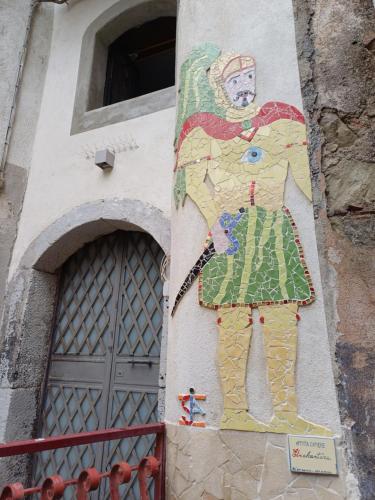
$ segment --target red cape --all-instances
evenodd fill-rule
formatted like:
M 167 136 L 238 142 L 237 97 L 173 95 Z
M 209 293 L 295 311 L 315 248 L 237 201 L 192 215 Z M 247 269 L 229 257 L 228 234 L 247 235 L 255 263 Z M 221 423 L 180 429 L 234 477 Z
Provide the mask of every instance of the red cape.
M 258 114 L 250 120 L 253 130 L 250 136 L 241 135 L 249 128 L 244 128 L 244 122 L 230 122 L 211 113 L 207 112 L 199 112 L 192 115 L 185 121 L 177 143 L 177 155 L 184 140 L 194 128 L 200 127 L 212 138 L 223 140 L 229 140 L 239 136 L 250 142 L 260 127 L 268 125 L 280 119 L 288 119 L 297 121 L 303 124 L 305 123 L 303 114 L 296 107 L 280 102 L 272 101 L 263 105 Z

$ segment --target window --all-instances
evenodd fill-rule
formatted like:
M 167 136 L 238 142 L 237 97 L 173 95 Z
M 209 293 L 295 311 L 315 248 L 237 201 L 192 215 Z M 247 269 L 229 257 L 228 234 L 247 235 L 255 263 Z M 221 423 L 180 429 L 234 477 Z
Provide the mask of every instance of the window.
M 102 12 L 87 28 L 83 35 L 71 129 L 71 135 L 75 134 L 153 113 L 175 106 L 175 55 L 177 0 L 117 0 L 114 5 Z
M 113 42 L 108 49 L 107 66 L 103 104 L 105 106 L 154 92 L 175 85 L 175 56 L 176 22 L 175 17 L 160 17 L 127 31 Z

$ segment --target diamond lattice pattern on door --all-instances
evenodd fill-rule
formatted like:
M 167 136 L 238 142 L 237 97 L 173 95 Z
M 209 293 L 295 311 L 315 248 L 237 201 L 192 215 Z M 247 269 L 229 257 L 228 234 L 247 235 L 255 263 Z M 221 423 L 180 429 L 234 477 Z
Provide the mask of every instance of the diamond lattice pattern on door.
M 139 232 L 117 232 L 86 245 L 70 258 L 62 268 L 60 292 L 57 308 L 49 372 L 41 421 L 41 436 L 47 436 L 93 430 L 106 427 L 118 427 L 158 421 L 158 378 L 163 316 L 163 299 L 160 266 L 163 256 L 161 248 L 149 235 Z M 34 462 L 34 479 L 38 480 L 53 473 L 68 477 L 75 477 L 82 468 L 94 466 L 101 470 L 105 470 L 120 459 L 134 464 L 153 450 L 154 438 L 147 436 L 122 441 L 64 449 L 40 454 Z M 125 486 L 122 493 L 128 500 L 139 499 L 137 480 Z M 103 489 L 90 497 L 100 499 L 107 497 Z

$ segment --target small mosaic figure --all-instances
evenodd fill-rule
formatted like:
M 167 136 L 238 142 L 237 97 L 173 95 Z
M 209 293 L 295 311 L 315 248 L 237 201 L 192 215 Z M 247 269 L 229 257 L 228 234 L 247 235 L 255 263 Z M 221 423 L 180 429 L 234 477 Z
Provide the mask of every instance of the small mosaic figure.
M 194 388 L 189 388 L 189 394 L 179 394 L 179 400 L 181 401 L 181 405 L 184 412 L 188 414 L 189 418 L 183 415 L 180 419 L 179 422 L 180 425 L 184 425 L 198 427 L 205 427 L 205 423 L 201 421 L 195 421 L 195 416 L 198 415 L 204 416 L 205 412 L 200 406 L 197 402 L 198 400 L 205 401 L 206 399 L 206 395 L 200 394 L 196 394 Z
M 176 299 L 173 312 L 195 279 L 199 275 L 199 301 L 202 306 L 216 310 L 219 335 L 218 360 L 224 403 L 221 428 L 265 432 L 330 435 L 328 429 L 304 419 L 298 415 L 295 381 L 299 308 L 314 301 L 315 293 L 295 223 L 289 209 L 284 206 L 284 192 L 288 169 L 307 200 L 312 200 L 304 116 L 296 107 L 280 102 L 269 102 L 260 107 L 255 104 L 256 63 L 253 57 L 223 52 L 211 44 L 206 44 L 194 50 L 182 67 L 176 137 L 175 196 L 176 208 L 183 204 L 188 195 L 204 216 L 209 230 L 203 253 L 187 277 Z M 252 333 L 252 309 L 258 308 L 264 336 L 268 378 L 275 415 L 269 423 L 260 422 L 249 413 L 246 391 L 246 372 Z

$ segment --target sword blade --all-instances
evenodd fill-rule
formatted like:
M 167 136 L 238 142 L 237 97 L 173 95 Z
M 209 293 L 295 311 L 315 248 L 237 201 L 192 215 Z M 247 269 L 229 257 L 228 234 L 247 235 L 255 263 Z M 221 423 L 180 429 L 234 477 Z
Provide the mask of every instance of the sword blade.
M 203 252 L 195 264 L 189 272 L 184 281 L 176 297 L 172 311 L 170 315 L 174 316 L 178 305 L 186 293 L 190 288 L 198 275 L 203 268 L 213 256 L 216 252 L 213 241 Z

